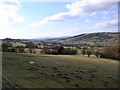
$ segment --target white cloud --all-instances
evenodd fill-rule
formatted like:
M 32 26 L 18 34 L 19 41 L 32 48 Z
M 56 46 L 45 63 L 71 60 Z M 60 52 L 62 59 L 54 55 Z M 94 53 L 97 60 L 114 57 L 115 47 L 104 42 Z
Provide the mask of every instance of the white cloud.
M 89 23 L 91 21 L 89 20 L 85 20 L 85 22 Z
M 95 25 L 84 27 L 82 27 L 78 26 L 80 27 L 76 26 L 70 26 L 66 28 L 65 28 L 64 32 L 59 33 L 55 33 L 51 35 L 53 36 L 57 36 L 55 37 L 60 36 L 72 36 L 85 33 L 98 32 L 103 32 L 101 31 L 105 32 L 114 31 L 112 32 L 117 31 L 118 24 L 118 20 L 110 20 L 108 21 L 103 21 L 99 23 L 96 23 Z M 105 29 L 106 28 L 108 29 Z
M 71 35 L 75 35 L 85 33 L 98 32 L 103 32 L 101 31 L 105 32 L 114 31 L 112 32 L 118 31 L 118 20 L 111 20 L 107 21 L 103 21 L 95 24 L 96 25 L 89 26 L 82 28 L 84 27 L 77 27 L 71 26 L 65 29 L 67 30 L 64 31 L 67 31 L 62 33 L 62 34 L 67 36 L 68 34 L 68 36 Z M 105 29 L 106 28 L 108 29 Z
M 108 20 L 110 21 L 105 21 L 98 23 L 93 27 L 96 29 L 101 28 L 105 28 L 118 27 L 118 20 Z
M 4 28 L 8 26 L 13 26 L 14 27 L 22 23 L 23 23 L 24 19 L 21 15 L 20 17 L 17 12 L 18 12 L 18 11 L 21 7 L 20 2 L 17 0 L 0 0 L 0 27 Z
M 80 0 L 82 1 L 78 1 L 71 3 L 73 4 L 67 4 L 66 7 L 69 11 L 67 12 L 63 12 L 56 14 L 52 16 L 47 17 L 42 20 L 38 23 L 30 25 L 30 27 L 34 27 L 42 25 L 47 23 L 50 22 L 63 21 L 73 19 L 80 18 L 82 17 L 94 15 L 98 13 L 99 12 L 103 12 L 101 11 L 106 12 L 108 12 L 106 11 L 116 5 L 118 4 L 115 2 L 103 2 L 103 0 L 102 1 L 100 0 Z

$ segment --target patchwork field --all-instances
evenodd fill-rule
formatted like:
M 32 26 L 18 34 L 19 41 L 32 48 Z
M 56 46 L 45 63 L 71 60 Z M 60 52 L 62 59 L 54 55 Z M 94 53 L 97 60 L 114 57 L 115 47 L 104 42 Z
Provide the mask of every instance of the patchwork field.
M 100 58 L 90 57 L 78 55 L 41 55 L 43 54 L 37 55 L 24 54 L 10 53 L 3 53 L 3 60 L 2 64 L 3 70 L 3 87 L 7 87 L 28 88 L 118 88 L 118 61 L 113 60 L 109 59 L 104 59 Z M 11 81 L 12 83 L 12 84 L 10 83 Z

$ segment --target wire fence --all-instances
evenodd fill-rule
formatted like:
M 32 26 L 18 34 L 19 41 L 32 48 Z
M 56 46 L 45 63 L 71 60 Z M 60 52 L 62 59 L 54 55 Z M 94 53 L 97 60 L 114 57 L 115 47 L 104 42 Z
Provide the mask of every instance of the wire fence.
M 5 84 L 7 83 L 5 82 L 4 81 L 0 79 L 0 82 L 8 88 L 9 88 L 9 85 Z
M 11 84 L 14 88 L 20 88 L 18 87 L 11 81 L 5 76 L 1 74 L 0 75 L 2 76 L 2 80 L 4 80 L 4 82 L 8 82 L 6 84 L 10 87 Z
M 19 83 L 19 85 L 25 88 L 31 88 L 29 87 L 20 81 L 12 74 L 7 72 L 8 71 L 3 70 L 3 72 L 10 76 L 13 80 Z
M 12 74 L 4 70 L 3 71 L 6 75 L 7 76 L 0 74 L 2 76 L 2 80 L 0 80 L 1 83 L 2 81 L 2 83 L 5 87 L 2 88 L 17 88 L 19 90 L 21 87 L 24 88 L 31 90 L 31 88 L 26 85 L 19 80 Z M 9 78 L 13 79 L 12 80 L 12 81 L 6 77 L 9 76 Z M 17 86 L 15 83 L 13 82 L 17 82 Z

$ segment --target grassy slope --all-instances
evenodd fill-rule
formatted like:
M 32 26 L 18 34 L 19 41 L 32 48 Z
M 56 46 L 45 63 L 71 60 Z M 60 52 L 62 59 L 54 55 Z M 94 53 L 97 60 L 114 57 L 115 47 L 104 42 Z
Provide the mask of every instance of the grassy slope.
M 67 38 L 63 39 L 62 38 L 60 39 L 55 39 L 47 40 L 45 41 L 52 42 L 57 42 L 69 44 L 67 43 L 71 44 L 69 43 L 74 44 L 72 43 L 81 44 L 90 44 L 91 45 L 96 44 L 105 45 L 114 44 L 118 44 L 118 36 L 120 33 L 105 32 L 100 32 L 98 33 L 94 33 L 82 34 Z M 4 41 L 8 41 L 12 42 L 13 46 L 25 46 L 25 44 L 23 43 L 28 42 L 30 41 L 28 40 L 29 41 L 14 39 L 4 39 Z M 37 44 L 40 42 L 38 41 L 34 41 L 35 44 Z
M 78 83 L 79 87 L 86 88 L 101 88 L 106 87 L 111 88 L 115 88 L 117 87 L 118 79 L 118 61 L 104 59 L 92 57 L 90 58 L 78 55 L 73 56 L 65 55 L 31 55 L 25 54 L 7 53 L 3 53 L 3 71 L 5 70 L 10 73 L 11 73 L 15 76 L 22 82 L 29 86 L 29 87 L 36 88 L 66 88 L 71 87 L 73 88 L 78 86 L 74 85 Z M 37 64 L 32 66 L 29 63 L 29 61 L 33 61 Z M 65 76 L 70 78 L 69 81 L 70 82 L 66 82 Z M 12 80 L 8 75 L 3 72 L 8 78 Z M 57 75 L 61 73 L 63 75 L 59 76 Z M 107 82 L 108 83 L 105 87 L 104 84 Z M 94 75 L 94 76 L 92 79 L 91 76 Z M 58 69 L 53 69 L 55 67 Z M 93 82 L 89 81 L 92 80 Z M 45 68 L 42 67 L 44 66 Z M 79 78 L 81 77 L 82 79 Z
M 106 45 L 111 44 L 117 44 L 118 42 L 118 33 L 89 33 L 87 34 L 83 34 L 71 37 L 66 39 L 60 40 L 54 40 L 52 41 L 57 41 L 63 43 L 80 43 L 93 44 L 97 43 L 102 45 L 105 44 L 103 45 L 108 44 Z

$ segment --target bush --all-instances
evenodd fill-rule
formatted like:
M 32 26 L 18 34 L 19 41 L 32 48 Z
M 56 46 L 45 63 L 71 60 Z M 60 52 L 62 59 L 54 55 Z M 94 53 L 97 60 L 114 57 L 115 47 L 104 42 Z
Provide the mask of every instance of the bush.
M 67 48 L 59 47 L 61 48 L 53 49 L 47 49 L 45 48 L 41 50 L 41 53 L 46 54 L 53 54 L 57 55 L 58 54 L 71 55 L 77 54 L 77 50 L 75 49 Z
M 59 46 L 58 48 L 57 46 L 57 50 L 58 54 L 62 54 L 64 50 L 64 47 L 63 46 Z
M 20 48 L 18 49 L 19 53 L 25 53 L 25 52 L 24 48 Z
M 86 54 L 87 52 L 87 54 L 89 58 L 92 53 L 92 50 L 91 49 L 87 49 Z
M 26 46 L 24 47 L 29 48 L 36 48 L 37 46 L 32 42 L 26 42 Z
M 12 43 L 10 42 L 3 42 L 2 45 L 2 51 L 5 52 L 10 52 L 10 47 L 12 47 Z
M 83 48 L 81 52 L 83 56 L 86 54 L 86 50 L 84 49 Z
M 63 50 L 62 53 L 62 54 L 71 55 L 77 54 L 77 49 L 76 49 L 67 48 Z
M 41 53 L 46 54 L 58 54 L 57 48 L 56 50 L 54 49 L 45 49 L 45 48 L 41 50 Z
M 100 51 L 98 50 L 97 49 L 94 53 L 96 57 L 99 57 L 100 55 Z
M 102 49 L 100 57 L 102 58 L 115 59 L 119 60 L 120 59 L 120 55 L 119 50 L 120 52 L 120 46 L 116 46 L 118 45 L 114 46 L 107 46 Z
M 35 54 L 36 53 L 35 49 L 31 48 L 29 48 L 29 53 L 31 54 Z

